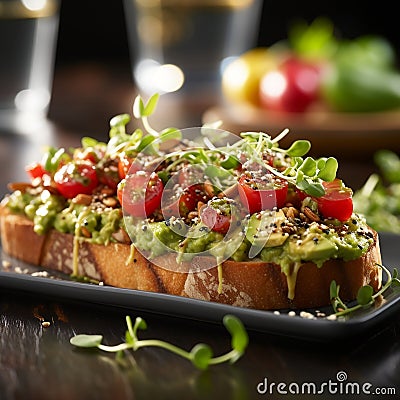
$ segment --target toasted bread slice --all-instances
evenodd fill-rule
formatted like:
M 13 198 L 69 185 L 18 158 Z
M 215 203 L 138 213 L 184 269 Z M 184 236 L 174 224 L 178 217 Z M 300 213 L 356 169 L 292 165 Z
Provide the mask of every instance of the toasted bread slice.
M 297 275 L 294 300 L 288 299 L 288 285 L 286 275 L 282 273 L 279 265 L 258 261 L 237 262 L 229 260 L 222 263 L 222 291 L 218 290 L 220 286 L 218 268 L 214 266 L 204 270 L 205 263 L 215 262 L 209 257 L 194 257 L 185 270 L 195 271 L 201 266 L 201 272 L 179 272 L 179 268 L 173 268 L 177 262 L 174 255 L 167 255 L 150 262 L 138 251 L 133 252 L 130 245 L 115 243 L 107 245 L 94 244 L 88 241 L 79 241 L 76 262 L 79 275 L 95 279 L 116 287 L 164 293 L 243 307 L 267 310 L 294 308 L 320 307 L 330 303 L 329 289 L 331 281 L 335 280 L 340 286 L 342 300 L 351 300 L 355 298 L 360 287 L 367 284 L 371 285 L 375 291 L 381 287 L 381 258 L 378 235 L 372 230 L 374 242 L 363 256 L 355 260 L 346 262 L 339 259 L 326 261 L 320 268 L 310 261 L 302 264 Z M 64 234 L 54 230 L 45 235 L 37 235 L 33 230 L 33 222 L 21 215 L 13 215 L 3 209 L 0 215 L 1 238 L 3 249 L 7 254 L 32 264 L 70 274 L 74 268 L 74 237 L 70 234 Z

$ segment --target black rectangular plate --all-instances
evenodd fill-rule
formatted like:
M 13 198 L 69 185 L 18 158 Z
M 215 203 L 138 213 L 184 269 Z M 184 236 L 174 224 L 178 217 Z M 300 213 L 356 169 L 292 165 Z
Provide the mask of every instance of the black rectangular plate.
M 307 310 L 298 310 L 295 314 L 284 311 L 279 312 L 254 310 L 176 296 L 128 289 L 124 289 L 87 283 L 72 281 L 68 276 L 51 272 L 47 275 L 41 273 L 43 269 L 32 266 L 10 257 L 1 252 L 2 263 L 0 269 L 0 287 L 12 290 L 19 290 L 71 300 L 132 309 L 190 319 L 219 323 L 225 314 L 233 314 L 240 318 L 247 329 L 282 336 L 315 341 L 324 342 L 349 338 L 377 327 L 400 312 L 400 290 L 389 290 L 385 293 L 384 300 L 379 306 L 370 307 L 353 314 L 350 318 L 331 320 L 318 316 L 319 312 L 328 315 L 333 312 L 331 307 Z M 381 233 L 380 238 L 383 263 L 391 272 L 400 265 L 397 253 L 400 242 L 400 235 Z M 306 317 L 300 315 L 301 311 L 307 311 Z M 307 318 L 311 313 L 315 318 Z

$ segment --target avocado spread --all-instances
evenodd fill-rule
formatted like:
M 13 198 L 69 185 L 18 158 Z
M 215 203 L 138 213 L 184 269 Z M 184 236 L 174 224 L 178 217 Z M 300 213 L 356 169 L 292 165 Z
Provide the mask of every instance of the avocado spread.
M 199 222 L 191 227 L 189 234 L 179 235 L 176 229 L 172 229 L 168 221 L 150 223 L 138 226 L 129 224 L 137 246 L 148 253 L 150 257 L 157 257 L 167 252 L 169 248 L 175 251 L 183 251 L 189 255 L 195 253 L 201 253 L 209 251 L 212 255 L 217 244 L 225 241 L 223 256 L 229 254 L 229 258 L 238 261 L 250 260 L 250 250 L 258 238 L 264 234 L 268 237 L 263 245 L 258 248 L 257 257 L 263 261 L 279 264 L 285 274 L 289 274 L 294 263 L 310 261 L 321 267 L 325 261 L 338 258 L 347 261 L 359 258 L 367 251 L 373 240 L 363 218 L 355 214 L 347 223 L 329 226 L 324 223 L 316 222 L 306 222 L 296 226 L 288 218 L 284 217 L 283 211 L 279 211 L 274 218 L 281 222 L 271 230 L 265 230 L 257 229 L 257 234 L 253 232 L 251 238 L 248 233 L 253 229 L 252 221 L 245 227 L 244 221 L 236 232 L 228 239 L 223 235 L 210 230 L 203 224 Z M 287 233 L 288 229 L 293 229 L 292 234 Z
M 6 205 L 12 212 L 26 215 L 34 224 L 34 231 L 38 234 L 43 234 L 53 228 L 62 233 L 78 234 L 87 240 L 97 244 L 107 244 L 111 241 L 117 241 L 111 236 L 115 233 L 124 225 L 122 209 L 120 207 L 116 208 L 107 207 L 101 204 L 94 203 L 89 205 L 81 204 L 66 199 L 61 196 L 52 194 L 48 190 L 44 190 L 37 195 L 17 190 L 9 195 L 6 200 Z
M 236 232 L 228 237 L 209 229 L 200 220 L 188 229 L 182 220 L 177 219 L 136 225 L 128 220 L 129 233 L 140 250 L 148 253 L 151 258 L 159 256 L 170 250 L 181 252 L 189 259 L 191 254 L 206 253 L 223 258 L 227 256 L 236 261 L 243 261 L 258 258 L 266 262 L 273 262 L 281 266 L 282 270 L 286 275 L 290 275 L 295 263 L 310 261 L 321 267 L 326 260 L 339 258 L 347 261 L 359 258 L 367 251 L 373 240 L 364 219 L 355 213 L 345 224 L 329 224 L 313 221 L 295 222 L 286 216 L 285 209 L 277 211 L 262 211 L 249 217 L 249 221 L 242 221 Z M 125 225 L 121 208 L 97 208 L 74 203 L 47 191 L 42 191 L 40 195 L 32 195 L 27 192 L 15 191 L 8 197 L 7 205 L 14 213 L 23 213 L 34 222 L 34 231 L 39 234 L 47 232 L 52 227 L 60 232 L 75 234 L 78 220 L 85 233 L 80 235 L 97 244 L 105 244 L 115 240 L 111 235 Z M 273 221 L 272 226 L 262 226 L 266 219 Z M 251 248 L 256 249 L 256 254 L 251 252 Z M 78 218 L 85 211 L 84 218 Z M 215 246 L 223 242 L 223 246 Z

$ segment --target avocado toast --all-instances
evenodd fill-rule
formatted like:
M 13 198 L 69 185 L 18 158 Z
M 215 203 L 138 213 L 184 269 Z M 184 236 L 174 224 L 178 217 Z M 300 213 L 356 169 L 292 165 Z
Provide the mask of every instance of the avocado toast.
M 217 124 L 189 130 L 169 128 L 159 132 L 151 127 L 147 118 L 153 112 L 158 96 L 154 96 L 145 104 L 139 96 L 134 104 L 134 116 L 141 119 L 144 128 L 127 133 L 128 115 L 120 115 L 110 120 L 110 141 L 106 143 L 83 137 L 81 147 L 74 149 L 48 149 L 40 162 L 27 167 L 30 183 L 13 183 L 1 206 L 1 235 L 4 252 L 48 269 L 56 269 L 80 278 L 90 278 L 111 286 L 159 292 L 257 309 L 273 309 L 315 307 L 330 304 L 329 288 L 332 279 L 339 283 L 343 300 L 354 300 L 359 288 L 369 283 L 376 292 L 381 286 L 380 252 L 378 234 L 368 226 L 363 218 L 353 212 L 352 192 L 336 175 L 338 164 L 333 157 L 315 159 L 307 156 L 311 144 L 305 140 L 297 140 L 287 149 L 279 148 L 279 142 L 287 131 L 274 138 L 263 132 L 245 132 L 240 135 L 232 135 L 220 129 Z

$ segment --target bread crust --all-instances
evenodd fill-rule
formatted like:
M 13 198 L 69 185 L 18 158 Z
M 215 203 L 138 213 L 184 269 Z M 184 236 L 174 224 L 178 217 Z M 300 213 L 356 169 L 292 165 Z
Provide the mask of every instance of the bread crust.
M 185 265 L 184 270 L 196 271 L 196 267 L 202 267 L 200 272 L 187 272 L 172 271 L 170 267 L 176 265 L 175 255 L 166 255 L 150 262 L 138 250 L 132 255 L 130 245 L 115 243 L 107 245 L 94 244 L 88 241 L 79 241 L 78 266 L 78 274 L 97 280 L 111 286 L 170 294 L 243 307 L 267 310 L 298 308 L 321 307 L 330 303 L 329 294 L 330 283 L 334 279 L 340 286 L 340 292 L 342 300 L 351 300 L 355 298 L 360 287 L 367 284 L 371 285 L 376 292 L 381 286 L 381 259 L 378 234 L 372 230 L 374 241 L 367 253 L 358 259 L 346 262 L 339 259 L 326 261 L 321 268 L 310 262 L 302 263 L 297 276 L 294 300 L 289 300 L 287 279 L 277 264 L 258 261 L 237 262 L 229 260 L 222 263 L 222 292 L 218 291 L 219 281 L 217 266 L 204 270 L 205 263 L 216 262 L 210 257 L 194 257 L 189 266 Z M 61 233 L 53 229 L 47 235 L 37 235 L 33 230 L 33 223 L 24 216 L 11 214 L 3 208 L 0 213 L 0 223 L 2 247 L 7 254 L 31 264 L 41 266 L 47 269 L 61 271 L 69 275 L 73 270 L 74 235 Z

